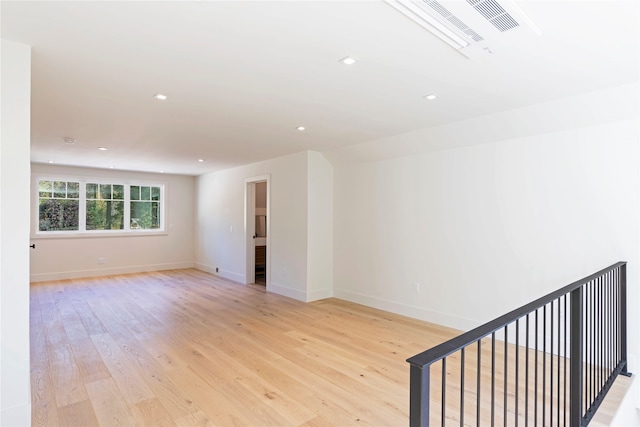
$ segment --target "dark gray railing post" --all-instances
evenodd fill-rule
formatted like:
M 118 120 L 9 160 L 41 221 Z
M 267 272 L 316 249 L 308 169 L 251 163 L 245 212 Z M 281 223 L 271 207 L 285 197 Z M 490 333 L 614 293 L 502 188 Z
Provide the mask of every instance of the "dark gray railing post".
M 410 370 L 410 427 L 429 427 L 429 412 L 430 390 L 430 365 L 424 366 L 418 366 L 411 363 Z
M 582 406 L 583 399 L 582 390 L 583 386 L 582 382 L 583 356 L 583 327 L 582 286 L 570 292 L 570 356 L 569 360 L 570 366 L 570 382 L 569 386 L 570 394 L 570 427 L 581 427 L 582 423 Z
M 621 362 L 623 362 L 623 366 L 621 374 L 627 376 L 631 376 L 628 372 L 627 360 L 627 300 L 626 296 L 627 282 L 626 263 L 620 266 L 620 319 L 621 349 L 620 347 L 621 355 Z

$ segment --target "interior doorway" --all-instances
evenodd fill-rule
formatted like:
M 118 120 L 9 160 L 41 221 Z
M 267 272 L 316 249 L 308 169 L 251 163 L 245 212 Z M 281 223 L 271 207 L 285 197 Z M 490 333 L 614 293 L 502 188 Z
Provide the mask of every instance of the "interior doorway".
M 245 218 L 247 267 L 246 272 L 246 283 L 264 286 L 268 289 L 270 273 L 269 268 L 270 252 L 269 243 L 270 239 L 269 190 L 269 183 L 268 176 L 263 176 L 247 179 L 246 186 L 246 213 Z
M 266 262 L 267 250 L 267 229 L 266 225 L 267 211 L 266 197 L 267 195 L 267 181 L 255 182 L 255 228 L 254 233 L 255 255 L 255 264 L 254 268 L 255 274 L 255 283 L 266 286 L 266 282 L 267 266 Z

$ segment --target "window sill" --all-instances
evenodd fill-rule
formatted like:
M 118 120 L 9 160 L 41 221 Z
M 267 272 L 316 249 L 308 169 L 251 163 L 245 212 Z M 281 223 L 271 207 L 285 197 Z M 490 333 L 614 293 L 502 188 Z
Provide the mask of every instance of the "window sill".
M 168 236 L 169 232 L 165 231 L 122 231 L 112 232 L 107 231 L 103 232 L 50 232 L 45 234 L 39 233 L 31 233 L 30 240 L 63 239 L 102 238 L 125 237 L 136 237 L 159 236 Z

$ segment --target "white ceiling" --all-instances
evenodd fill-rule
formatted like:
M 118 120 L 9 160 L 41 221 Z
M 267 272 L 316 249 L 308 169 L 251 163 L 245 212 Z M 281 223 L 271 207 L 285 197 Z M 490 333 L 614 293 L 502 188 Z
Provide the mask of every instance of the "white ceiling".
M 516 2 L 543 32 L 513 44 L 505 34 L 492 53 L 471 61 L 382 1 L 296 1 L 64 2 L 0 1 L 2 38 L 32 45 L 32 161 L 45 163 L 53 159 L 57 164 L 196 175 L 305 150 L 327 151 L 411 131 L 637 81 L 639 76 L 640 1 L 613 1 L 534 0 Z M 360 60 L 350 67 L 337 61 L 348 54 Z M 422 96 L 437 92 L 439 99 L 427 102 Z M 166 102 L 152 98 L 158 92 L 168 95 Z M 64 137 L 76 138 L 76 144 L 65 144 Z M 308 128 L 304 133 L 294 129 L 301 124 Z

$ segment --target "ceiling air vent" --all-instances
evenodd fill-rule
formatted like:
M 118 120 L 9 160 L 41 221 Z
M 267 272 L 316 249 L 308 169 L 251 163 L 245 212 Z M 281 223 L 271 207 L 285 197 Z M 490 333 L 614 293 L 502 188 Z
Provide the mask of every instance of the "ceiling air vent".
M 490 53 L 498 52 L 502 47 L 517 45 L 524 39 L 534 34 L 540 36 L 540 31 L 524 12 L 511 0 L 384 0 L 390 5 L 432 33 L 468 58 L 475 58 Z
M 494 25 L 499 31 L 504 32 L 517 27 L 520 25 L 496 0 L 467 0 L 467 3 L 473 6 L 475 10 L 481 14 L 486 19 Z
M 423 0 L 425 4 L 432 8 L 435 12 L 439 14 L 468 37 L 477 42 L 483 40 L 483 38 L 461 20 L 450 12 L 447 8 L 437 1 L 433 0 Z

